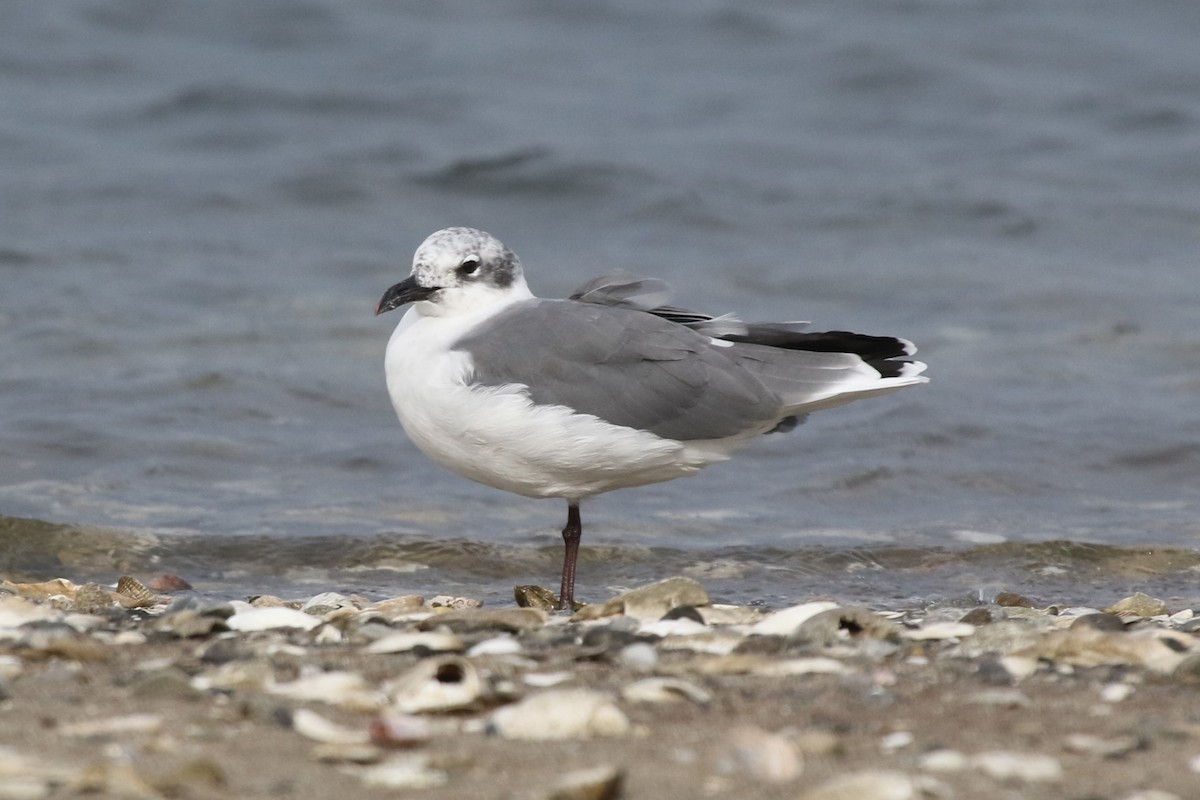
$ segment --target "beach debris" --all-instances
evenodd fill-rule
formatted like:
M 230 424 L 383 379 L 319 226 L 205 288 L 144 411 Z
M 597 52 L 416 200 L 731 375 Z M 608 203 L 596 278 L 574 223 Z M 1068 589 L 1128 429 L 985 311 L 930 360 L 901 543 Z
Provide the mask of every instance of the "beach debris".
M 491 715 L 489 728 L 500 736 L 510 739 L 548 741 L 624 735 L 630 732 L 632 724 L 608 694 L 590 689 L 551 689 L 529 696 L 514 704 L 500 708 Z
M 388 696 L 392 709 L 404 713 L 433 713 L 473 709 L 484 705 L 488 699 L 488 689 L 473 662 L 459 656 L 441 656 L 424 659 L 405 673 L 385 684 L 383 690 Z
M 63 578 L 58 578 L 42 582 L 30 583 L 17 583 L 7 580 L 3 581 L 0 585 L 4 589 L 20 597 L 33 600 L 47 600 L 51 598 L 60 596 L 72 601 L 79 587 L 71 581 Z
M 430 608 L 464 609 L 481 607 L 483 604 L 482 600 L 472 598 L 449 596 L 451 595 L 439 595 L 432 598 L 428 604 Z
M 316 712 L 306 708 L 297 708 L 291 714 L 292 728 L 302 736 L 321 743 L 342 745 L 353 744 L 367 744 L 372 740 L 367 729 L 354 729 L 333 722 Z
M 476 643 L 467 652 L 467 656 L 472 658 L 483 656 L 504 656 L 520 654 L 523 650 L 523 646 L 517 637 L 508 634 L 504 634 L 486 639 Z
M 189 591 L 193 589 L 192 584 L 178 575 L 170 573 L 165 573 L 150 580 L 147 585 L 152 591 L 166 593 L 181 591 Z
M 966 638 L 976 633 L 976 626 L 961 622 L 938 622 L 911 630 L 905 630 L 903 634 L 904 638 L 914 641 L 931 641 Z

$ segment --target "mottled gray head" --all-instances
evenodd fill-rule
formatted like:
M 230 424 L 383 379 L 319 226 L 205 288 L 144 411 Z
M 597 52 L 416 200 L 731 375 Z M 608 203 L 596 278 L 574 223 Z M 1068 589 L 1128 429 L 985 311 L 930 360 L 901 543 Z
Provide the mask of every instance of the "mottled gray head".
M 424 301 L 420 309 L 424 315 L 450 315 L 529 295 L 520 262 L 514 253 L 489 233 L 471 228 L 453 227 L 441 230 L 429 236 L 416 250 L 410 277 L 388 289 L 379 303 L 376 313 L 382 313 L 407 303 Z

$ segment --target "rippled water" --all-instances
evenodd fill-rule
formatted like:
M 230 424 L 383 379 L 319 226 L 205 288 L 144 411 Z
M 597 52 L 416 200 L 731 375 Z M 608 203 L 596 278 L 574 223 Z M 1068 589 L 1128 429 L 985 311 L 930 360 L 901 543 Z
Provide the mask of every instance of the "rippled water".
M 293 2 L 174 4 L 100 1 L 8 4 L 0 31 L 0 332 L 6 351 L 0 378 L 0 535 L 6 575 L 107 574 L 121 568 L 184 572 L 205 592 L 298 591 L 317 584 L 378 593 L 455 590 L 501 599 L 515 582 L 556 579 L 563 509 L 466 483 L 426 461 L 404 438 L 382 387 L 382 353 L 394 319 L 370 315 L 381 291 L 406 273 L 412 250 L 432 229 L 472 224 L 497 234 L 521 255 L 535 292 L 560 297 L 597 272 L 617 267 L 668 279 L 685 306 L 912 337 L 930 365 L 931 385 L 818 415 L 791 435 L 770 437 L 697 478 L 600 497 L 584 508 L 583 597 L 683 570 L 729 599 L 777 603 L 816 593 L 889 604 L 911 597 L 966 598 L 1010 587 L 1055 601 L 1102 602 L 1138 587 L 1194 604 L 1200 496 L 1200 158 L 1200 6 L 1183 0 L 1146 6 L 1119 2 L 689 3 L 636 4 Z

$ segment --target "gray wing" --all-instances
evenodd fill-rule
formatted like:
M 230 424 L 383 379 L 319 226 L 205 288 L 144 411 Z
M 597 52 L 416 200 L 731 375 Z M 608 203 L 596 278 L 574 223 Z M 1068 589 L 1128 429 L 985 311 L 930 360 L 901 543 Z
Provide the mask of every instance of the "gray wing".
M 485 385 L 523 384 L 535 403 L 563 405 L 615 424 L 650 431 L 662 437 L 680 440 L 723 438 L 780 421 L 784 404 L 780 397 L 724 351 L 731 349 L 714 346 L 708 337 L 655 315 L 625 307 L 568 300 L 531 300 L 519 302 L 486 322 L 454 346 L 473 356 L 476 382 Z

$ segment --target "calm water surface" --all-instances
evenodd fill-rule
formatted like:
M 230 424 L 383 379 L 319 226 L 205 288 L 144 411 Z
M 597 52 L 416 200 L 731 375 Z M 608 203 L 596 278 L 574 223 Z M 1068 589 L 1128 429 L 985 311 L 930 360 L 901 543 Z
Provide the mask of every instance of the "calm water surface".
M 911 337 L 930 366 L 931 385 L 817 415 L 790 436 L 771 436 L 695 478 L 601 497 L 586 506 L 581 596 L 681 572 L 699 577 L 721 599 L 782 605 L 817 593 L 887 606 L 928 598 L 965 602 L 1011 588 L 1051 602 L 1107 603 L 1137 588 L 1197 606 L 1200 521 L 1200 101 L 1200 6 L 1192 2 L 828 2 L 492 3 L 281 2 L 13 2 L 6 5 L 0 36 L 0 326 L 0 572 L 34 579 L 180 571 L 207 594 L 453 591 L 505 602 L 514 583 L 556 580 L 564 504 L 513 497 L 444 473 L 406 442 L 383 389 L 382 354 L 395 318 L 371 316 L 381 291 L 407 273 L 413 248 L 435 228 L 470 224 L 493 232 L 520 253 L 535 292 L 560 297 L 596 273 L 616 267 L 669 280 L 684 306 Z

